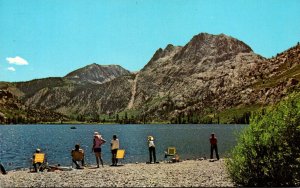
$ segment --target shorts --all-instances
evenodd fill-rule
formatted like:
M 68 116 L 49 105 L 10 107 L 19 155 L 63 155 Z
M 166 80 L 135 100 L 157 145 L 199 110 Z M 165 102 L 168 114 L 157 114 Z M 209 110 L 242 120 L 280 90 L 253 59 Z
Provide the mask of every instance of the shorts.
M 94 152 L 101 152 L 101 148 L 94 148 Z

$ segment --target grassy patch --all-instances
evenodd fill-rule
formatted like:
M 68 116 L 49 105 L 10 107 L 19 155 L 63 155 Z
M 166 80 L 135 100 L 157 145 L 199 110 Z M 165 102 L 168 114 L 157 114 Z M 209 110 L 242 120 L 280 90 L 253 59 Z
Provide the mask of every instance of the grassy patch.
M 219 123 L 223 124 L 234 123 L 235 119 L 243 118 L 244 114 L 251 112 L 250 113 L 258 111 L 262 109 L 262 107 L 258 105 L 254 105 L 252 106 L 236 107 L 229 109 L 227 109 L 221 112 L 214 116 L 214 123 L 219 116 Z
M 300 80 L 300 65 L 296 65 L 296 66 L 290 69 L 289 69 L 281 74 L 274 76 L 268 79 L 261 80 L 252 86 L 257 89 L 262 88 L 274 87 L 278 85 L 280 82 L 288 80 L 290 78 L 294 78 L 298 80 Z M 278 69 L 281 71 L 285 70 L 286 69 L 286 65 L 284 64 Z

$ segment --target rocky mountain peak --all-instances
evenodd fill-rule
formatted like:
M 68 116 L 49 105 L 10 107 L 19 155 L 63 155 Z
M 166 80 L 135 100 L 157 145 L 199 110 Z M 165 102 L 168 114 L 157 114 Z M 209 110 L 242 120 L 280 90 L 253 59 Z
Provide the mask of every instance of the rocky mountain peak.
M 190 41 L 190 42 L 185 45 L 180 52 L 175 56 L 175 60 L 182 59 L 186 59 L 188 60 L 196 57 L 198 59 L 202 59 L 203 57 L 207 57 L 211 56 L 216 57 L 225 56 L 226 54 L 226 57 L 234 56 L 240 53 L 248 53 L 252 52 L 252 49 L 247 45 L 243 42 L 231 37 L 224 34 L 215 35 L 206 33 L 201 33 L 199 34 L 194 36 Z
M 86 82 L 100 84 L 107 82 L 117 77 L 124 75 L 130 74 L 130 71 L 129 71 L 118 65 L 101 65 L 94 63 L 81 68 L 76 70 L 66 75 L 65 77 L 78 83 Z
M 146 70 L 147 68 L 151 67 L 157 63 L 154 63 L 161 59 L 165 59 L 165 58 L 170 59 L 183 47 L 179 46 L 175 46 L 171 44 L 168 44 L 164 49 L 160 48 L 155 52 L 153 56 L 147 64 L 142 70 Z
M 170 52 L 174 50 L 175 48 L 175 46 L 171 44 L 168 44 L 164 50 L 166 52 Z

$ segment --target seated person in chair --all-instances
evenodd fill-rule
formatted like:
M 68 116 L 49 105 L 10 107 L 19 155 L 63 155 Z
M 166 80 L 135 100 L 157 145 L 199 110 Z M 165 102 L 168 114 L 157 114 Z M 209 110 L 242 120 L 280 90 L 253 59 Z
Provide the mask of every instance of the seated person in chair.
M 80 169 L 81 168 L 78 163 L 77 161 L 81 161 L 82 166 L 84 166 L 84 150 L 80 148 L 80 146 L 81 145 L 77 144 L 75 145 L 75 149 L 73 149 L 71 153 L 73 163 L 75 163 L 77 169 Z
M 42 171 L 44 170 L 43 165 L 45 162 L 45 154 L 40 152 L 42 151 L 38 148 L 37 148 L 34 154 L 33 153 L 32 161 L 34 169 L 35 172 Z
M 175 147 L 168 147 L 167 151 L 165 151 L 165 158 L 167 158 L 169 156 L 175 156 L 177 154 L 176 149 Z

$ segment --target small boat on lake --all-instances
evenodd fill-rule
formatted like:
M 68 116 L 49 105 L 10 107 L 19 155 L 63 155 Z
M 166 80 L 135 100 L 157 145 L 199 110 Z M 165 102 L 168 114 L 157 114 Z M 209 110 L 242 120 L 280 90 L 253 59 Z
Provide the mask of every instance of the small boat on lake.
M 69 128 L 71 129 L 77 129 L 77 128 L 73 126 L 71 127 Z

